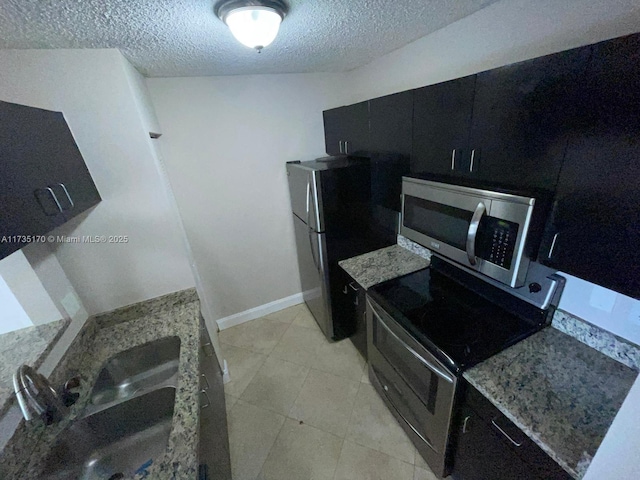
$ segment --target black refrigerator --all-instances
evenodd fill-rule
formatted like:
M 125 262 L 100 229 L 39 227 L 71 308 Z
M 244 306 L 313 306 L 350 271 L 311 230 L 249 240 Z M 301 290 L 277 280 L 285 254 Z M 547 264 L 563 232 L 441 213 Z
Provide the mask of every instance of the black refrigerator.
M 338 340 L 352 335 L 357 327 L 352 295 L 347 295 L 347 286 L 352 279 L 338 266 L 338 261 L 397 243 L 394 228 L 382 228 L 376 221 L 376 210 L 372 204 L 372 183 L 372 169 L 370 159 L 343 157 L 328 157 L 306 162 L 288 162 L 286 166 L 290 193 L 300 277 L 304 301 L 313 315 L 320 328 L 329 340 Z

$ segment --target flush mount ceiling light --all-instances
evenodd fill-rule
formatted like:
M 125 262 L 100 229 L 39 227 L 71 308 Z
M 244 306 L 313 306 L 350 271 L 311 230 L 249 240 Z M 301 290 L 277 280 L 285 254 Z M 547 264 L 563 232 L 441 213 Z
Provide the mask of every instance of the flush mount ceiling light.
M 276 38 L 280 25 L 287 12 L 287 6 L 282 0 L 226 0 L 216 4 L 215 13 L 230 29 L 235 38 L 245 46 L 255 49 L 259 52 Z

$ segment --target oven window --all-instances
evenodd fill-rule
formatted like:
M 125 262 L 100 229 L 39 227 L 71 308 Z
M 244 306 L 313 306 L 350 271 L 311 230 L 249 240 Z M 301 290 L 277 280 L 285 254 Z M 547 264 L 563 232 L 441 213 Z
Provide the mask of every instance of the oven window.
M 383 326 L 380 323 L 374 315 L 373 330 L 373 343 L 378 350 L 426 406 L 429 412 L 434 416 L 436 411 L 436 402 L 438 390 L 439 377 L 435 374 L 410 351 L 405 344 L 400 341 L 395 337 Z
M 404 195 L 404 211 L 403 224 L 407 227 L 465 251 L 469 226 L 473 212 L 406 195 Z

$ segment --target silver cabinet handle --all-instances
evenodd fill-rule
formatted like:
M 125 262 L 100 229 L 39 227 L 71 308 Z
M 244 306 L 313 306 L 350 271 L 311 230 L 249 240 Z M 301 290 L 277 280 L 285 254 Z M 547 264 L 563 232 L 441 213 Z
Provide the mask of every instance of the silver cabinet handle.
M 341 139 L 339 142 L 339 151 L 340 153 L 344 153 L 343 145 L 343 141 Z
M 345 285 L 342 291 L 343 294 L 348 294 L 348 287 Z
M 53 188 L 47 187 L 46 189 L 50 194 L 54 200 L 55 203 L 57 207 L 62 214 L 63 211 L 61 205 L 58 200 L 57 197 L 52 189 Z
M 463 423 L 463 427 L 462 431 L 463 433 L 467 433 L 468 429 L 468 421 L 470 420 L 471 416 L 466 416 Z
M 75 205 L 66 187 L 63 183 L 58 183 L 57 185 L 61 187 L 63 190 L 71 206 L 70 208 L 74 208 Z
M 355 286 L 354 287 L 355 282 L 350 282 L 348 285 L 353 291 L 358 292 L 359 289 Z
M 53 190 L 49 187 L 43 189 L 38 189 L 40 188 L 34 190 L 34 195 L 36 199 L 40 205 L 45 215 L 50 216 L 55 216 L 63 212 L 63 210 Z M 58 211 L 54 213 L 48 213 L 47 210 L 41 201 L 40 192 L 44 192 L 44 191 L 48 192 L 57 207 Z
M 559 234 L 560 233 L 556 233 L 553 238 L 552 242 L 551 247 L 548 254 L 548 259 L 551 259 L 553 254 L 553 253 L 556 243 L 557 238 Z
M 346 154 L 350 153 L 348 151 L 348 146 L 349 142 L 347 141 L 345 141 L 344 144 L 344 153 Z
M 207 401 L 207 404 L 205 405 L 201 405 L 200 407 L 201 409 L 208 408 L 211 404 L 211 402 L 208 396 L 207 391 L 203 389 L 203 390 L 200 391 L 200 394 L 204 394 L 205 397 Z
M 453 384 L 453 379 L 439 368 L 429 362 L 421 356 L 405 342 L 395 334 L 376 311 L 372 304 L 368 300 L 369 307 L 381 326 L 398 342 L 416 358 L 421 363 L 437 375 L 448 382 Z
M 469 171 L 472 172 L 474 171 L 474 167 L 475 155 L 476 150 L 474 148 L 471 153 L 470 166 L 470 167 Z
M 205 347 L 210 347 L 213 349 L 212 343 L 210 342 L 208 342 L 202 345 L 202 349 L 205 354 L 206 357 L 211 357 L 214 355 L 210 354 L 207 354 Z
M 200 376 L 204 379 L 206 386 L 203 390 L 204 391 L 209 390 L 210 386 L 210 385 L 207 378 L 205 374 L 204 373 Z
M 470 223 L 467 236 L 466 246 L 466 250 L 469 262 L 472 265 L 476 265 L 477 262 L 475 256 L 475 247 L 477 232 L 479 225 L 480 221 L 482 217 L 486 211 L 485 205 L 481 202 L 479 202 L 475 210 Z
M 497 424 L 494 419 L 491 422 L 493 426 L 509 440 L 514 446 L 519 447 L 523 444 L 519 443 L 514 440 L 499 426 Z
M 451 169 L 452 171 L 455 170 L 455 161 L 456 149 L 454 149 L 452 150 L 451 161 Z

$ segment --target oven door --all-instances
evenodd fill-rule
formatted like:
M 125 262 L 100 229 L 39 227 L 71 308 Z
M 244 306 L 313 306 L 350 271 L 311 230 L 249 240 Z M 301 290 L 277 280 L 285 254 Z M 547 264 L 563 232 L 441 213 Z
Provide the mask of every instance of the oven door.
M 445 477 L 445 464 L 454 395 L 457 382 L 456 376 L 448 370 L 398 324 L 372 299 L 367 298 L 369 373 L 372 383 L 408 435 L 420 453 L 435 473 Z
M 445 257 L 455 261 L 467 268 L 484 274 L 512 287 L 522 286 L 529 263 L 524 256 L 524 247 L 535 200 L 530 198 L 420 180 L 404 177 L 403 184 L 401 234 Z

